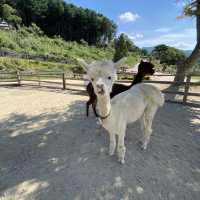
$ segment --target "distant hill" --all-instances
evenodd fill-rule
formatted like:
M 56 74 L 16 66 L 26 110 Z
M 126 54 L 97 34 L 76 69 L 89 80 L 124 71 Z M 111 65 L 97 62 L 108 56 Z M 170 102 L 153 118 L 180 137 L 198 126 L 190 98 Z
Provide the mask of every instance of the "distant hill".
M 142 49 L 148 50 L 146 51 L 150 54 L 154 49 L 154 47 L 143 47 Z M 192 53 L 192 50 L 182 50 L 185 54 L 187 57 Z
M 188 57 L 192 52 L 192 50 L 183 50 L 186 56 Z
M 153 51 L 154 47 L 144 47 L 141 49 L 145 49 L 148 53 L 149 54 Z

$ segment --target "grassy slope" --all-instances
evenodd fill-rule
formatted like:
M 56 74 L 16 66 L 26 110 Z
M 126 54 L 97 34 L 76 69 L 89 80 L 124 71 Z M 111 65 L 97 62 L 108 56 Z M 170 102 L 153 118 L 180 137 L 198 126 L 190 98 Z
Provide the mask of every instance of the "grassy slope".
M 17 53 L 17 54 L 30 55 L 45 61 L 30 60 L 15 58 L 0 58 L 0 68 L 7 69 L 14 69 L 17 67 L 28 69 L 35 69 L 33 68 L 42 69 L 68 69 L 76 65 L 77 65 L 76 58 L 81 58 L 86 60 L 89 62 L 93 60 L 112 59 L 114 53 L 114 49 L 110 47 L 104 48 L 99 48 L 85 44 L 80 44 L 76 42 L 67 42 L 60 38 L 49 38 L 41 34 L 40 34 L 39 30 L 33 30 L 33 28 L 22 28 L 19 30 L 14 30 L 6 31 L 0 30 L 0 51 L 11 51 Z M 138 56 L 133 54 L 129 56 L 127 64 L 132 65 L 138 61 Z M 52 62 L 52 58 L 57 62 L 65 61 L 68 64 L 59 64 Z M 48 61 L 51 60 L 51 62 Z
M 67 60 L 71 64 L 76 63 L 76 58 L 81 58 L 85 59 L 89 61 L 99 59 L 112 58 L 113 54 L 113 49 L 110 48 L 102 49 L 94 47 L 90 47 L 86 45 L 82 45 L 75 42 L 66 42 L 61 38 L 56 38 L 52 39 L 45 36 L 41 36 L 32 31 L 28 29 L 23 28 L 18 31 L 14 30 L 10 31 L 6 31 L 0 30 L 0 49 L 2 50 L 15 52 L 19 54 L 26 54 L 38 57 L 39 58 L 45 58 L 47 57 L 54 58 L 57 60 Z M 40 66 L 45 68 L 49 66 L 52 67 L 56 65 L 52 63 L 46 62 L 32 61 L 28 61 L 20 59 L 2 58 L 0 60 L 0 65 L 8 68 L 12 68 L 20 64 L 23 67 L 30 64 L 32 68 L 34 63 L 35 66 Z M 59 65 L 63 67 L 67 67 L 69 65 Z
M 17 68 L 23 69 L 26 70 L 50 70 L 61 71 L 69 69 L 69 70 L 75 65 L 71 64 L 62 64 L 53 62 L 43 61 L 34 60 L 26 59 L 15 58 L 5 57 L 0 57 L 0 69 L 13 70 L 14 70 Z

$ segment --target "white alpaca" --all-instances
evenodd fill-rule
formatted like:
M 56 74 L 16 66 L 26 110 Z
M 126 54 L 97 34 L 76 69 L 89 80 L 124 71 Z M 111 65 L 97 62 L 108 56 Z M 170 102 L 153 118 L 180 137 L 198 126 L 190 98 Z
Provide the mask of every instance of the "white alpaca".
M 143 149 L 146 149 L 149 142 L 152 131 L 151 127 L 154 116 L 158 108 L 164 104 L 164 98 L 161 92 L 154 86 L 142 83 L 134 86 L 128 90 L 115 96 L 111 101 L 109 93 L 110 94 L 112 87 L 113 83 L 116 79 L 116 68 L 125 60 L 121 60 L 116 63 L 111 62 L 113 61 L 102 61 L 94 62 L 90 64 L 86 64 L 84 61 L 80 61 L 84 67 L 93 85 L 95 93 L 97 96 L 97 104 L 99 112 L 99 116 L 102 122 L 102 126 L 109 132 L 110 139 L 109 152 L 110 156 L 114 154 L 116 147 L 116 136 L 118 136 L 117 153 L 119 161 L 123 164 L 124 162 L 126 148 L 125 147 L 124 141 L 127 124 L 134 122 L 139 119 L 141 119 L 141 127 L 144 132 Z

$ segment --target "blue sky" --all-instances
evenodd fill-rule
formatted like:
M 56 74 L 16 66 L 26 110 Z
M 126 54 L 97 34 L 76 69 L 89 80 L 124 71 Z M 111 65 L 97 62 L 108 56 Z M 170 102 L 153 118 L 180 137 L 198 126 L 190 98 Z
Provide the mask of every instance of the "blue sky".
M 85 8 L 89 8 L 103 14 L 114 21 L 118 26 L 117 34 L 126 33 L 134 42 L 134 43 L 140 47 L 147 47 L 154 46 L 160 44 L 166 44 L 178 48 L 186 50 L 194 47 L 196 41 L 195 18 L 176 19 L 181 13 L 183 5 L 183 0 L 180 0 L 178 4 L 176 0 L 66 0 L 66 1 Z

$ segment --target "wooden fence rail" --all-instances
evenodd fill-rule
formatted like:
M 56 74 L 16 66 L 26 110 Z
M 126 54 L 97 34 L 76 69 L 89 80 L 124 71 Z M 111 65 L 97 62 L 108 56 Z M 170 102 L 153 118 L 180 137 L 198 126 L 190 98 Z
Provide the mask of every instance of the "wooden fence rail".
M 25 85 L 29 85 L 34 82 L 35 84 L 36 82 L 38 86 L 42 86 L 43 83 L 48 84 L 55 84 L 57 88 L 58 87 L 65 90 L 66 89 L 70 89 L 71 86 L 75 86 L 78 87 L 83 86 L 85 85 L 81 84 L 66 83 L 67 80 L 84 80 L 83 78 L 83 74 L 73 74 L 70 76 L 62 72 L 22 72 L 18 71 L 14 72 L 1 72 L 0 70 L 0 85 L 3 85 L 13 83 L 18 86 Z M 186 77 L 186 81 L 182 82 L 166 81 L 161 81 L 149 80 L 143 81 L 147 83 L 160 84 L 177 84 L 183 86 L 183 91 L 173 91 L 163 90 L 164 93 L 170 94 L 179 95 L 183 96 L 182 101 L 177 103 L 181 103 L 186 104 L 188 103 L 188 97 L 191 96 L 200 97 L 200 93 L 198 93 L 190 92 L 190 87 L 193 86 L 200 86 L 200 81 L 198 82 L 192 82 L 191 79 L 192 76 L 200 76 L 200 73 L 196 73 L 194 74 L 190 74 Z M 161 74 L 157 74 L 152 76 L 153 77 L 171 77 L 175 75 L 167 74 L 168 75 Z M 116 82 L 121 83 L 130 83 L 133 81 L 131 80 L 119 80 Z M 133 76 L 133 74 L 129 73 L 124 74 L 124 73 L 117 74 L 123 77 L 124 76 L 129 75 Z M 176 102 L 178 101 L 173 101 Z

